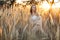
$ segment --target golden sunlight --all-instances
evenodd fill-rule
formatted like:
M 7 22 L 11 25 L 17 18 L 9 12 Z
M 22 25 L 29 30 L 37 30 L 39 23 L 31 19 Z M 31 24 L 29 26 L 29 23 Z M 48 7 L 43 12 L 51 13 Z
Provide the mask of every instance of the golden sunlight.
M 60 2 L 54 4 L 53 3 L 52 8 L 60 8 Z
M 16 4 L 17 3 L 21 4 L 22 2 L 22 0 L 16 0 Z
M 45 10 L 49 10 L 50 8 L 50 6 L 47 1 L 44 1 L 41 6 L 41 8 L 43 8 Z

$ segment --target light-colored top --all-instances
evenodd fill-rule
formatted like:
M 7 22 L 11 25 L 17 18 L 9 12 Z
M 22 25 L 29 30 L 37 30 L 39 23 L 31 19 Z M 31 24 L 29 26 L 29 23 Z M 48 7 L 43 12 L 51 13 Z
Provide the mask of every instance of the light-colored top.
M 31 15 L 29 21 L 29 27 L 31 31 L 36 32 L 38 30 L 43 31 L 42 26 L 42 17 L 40 16 L 35 15 Z

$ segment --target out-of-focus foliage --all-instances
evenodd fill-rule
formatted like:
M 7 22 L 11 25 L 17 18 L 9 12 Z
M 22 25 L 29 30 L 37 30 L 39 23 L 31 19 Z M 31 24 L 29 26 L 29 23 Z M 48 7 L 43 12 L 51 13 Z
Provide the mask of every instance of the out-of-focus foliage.
M 60 26 L 60 14 L 59 13 L 60 13 L 60 11 L 57 12 L 56 10 L 58 10 L 58 9 L 53 10 L 52 8 L 51 10 L 45 11 L 42 8 L 40 8 L 39 4 L 35 6 L 37 7 L 37 11 L 39 15 L 42 17 L 42 28 L 43 28 L 44 32 L 41 32 L 41 30 L 38 30 L 35 33 L 30 31 L 28 31 L 30 29 L 31 30 L 32 28 L 31 27 L 32 25 L 30 25 L 28 20 L 29 20 L 29 17 L 30 17 L 30 7 L 31 7 L 31 5 L 19 5 L 19 4 L 18 5 L 14 5 L 10 7 L 4 4 L 4 6 L 2 8 L 0 8 L 0 38 L 1 40 L 60 40 L 59 38 L 60 38 L 60 34 L 59 33 L 60 33 L 60 29 L 59 29 L 60 27 L 59 26 Z M 60 10 L 60 9 L 59 9 Z M 56 14 L 57 14 L 57 15 Z M 59 14 L 59 15 L 58 14 Z M 32 23 L 32 22 L 31 22 Z M 29 25 L 29 26 L 28 25 Z M 26 28 L 27 27 L 27 28 Z

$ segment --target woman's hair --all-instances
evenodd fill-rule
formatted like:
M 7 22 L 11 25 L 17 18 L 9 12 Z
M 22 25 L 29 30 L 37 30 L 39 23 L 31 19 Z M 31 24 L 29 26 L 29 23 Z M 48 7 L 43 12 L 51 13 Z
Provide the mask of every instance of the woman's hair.
M 36 11 L 36 6 L 37 5 L 32 5 L 30 11 L 31 15 L 32 14 L 32 10 L 33 6 L 35 6 L 35 13 Z

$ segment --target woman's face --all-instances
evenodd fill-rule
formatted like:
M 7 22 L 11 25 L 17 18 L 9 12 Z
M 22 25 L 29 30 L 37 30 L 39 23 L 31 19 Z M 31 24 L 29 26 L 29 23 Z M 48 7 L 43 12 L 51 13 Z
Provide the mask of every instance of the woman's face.
M 36 6 L 32 6 L 32 12 L 35 12 L 36 10 Z

